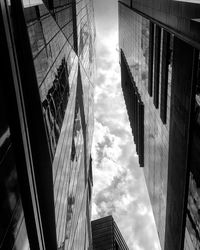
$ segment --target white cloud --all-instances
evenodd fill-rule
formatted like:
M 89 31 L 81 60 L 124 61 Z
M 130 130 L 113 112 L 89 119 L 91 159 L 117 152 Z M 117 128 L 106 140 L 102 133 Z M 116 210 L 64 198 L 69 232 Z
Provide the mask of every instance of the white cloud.
M 93 202 L 93 218 L 97 218 L 112 213 L 130 248 L 130 249 L 147 249 L 158 250 L 156 246 L 156 236 L 152 233 L 153 222 L 152 212 L 150 207 L 142 171 L 139 167 L 133 156 L 134 150 L 134 146 L 131 137 L 126 136 L 126 142 L 116 135 L 113 135 L 108 127 L 96 121 L 93 149 L 94 175 Z M 123 151 L 123 146 L 125 147 L 131 148 L 125 156 L 121 155 Z M 100 161 L 98 158 L 98 150 L 101 150 L 102 153 Z M 146 241 L 143 243 L 143 235 L 146 235 Z M 117 154 L 112 153 L 117 151 Z

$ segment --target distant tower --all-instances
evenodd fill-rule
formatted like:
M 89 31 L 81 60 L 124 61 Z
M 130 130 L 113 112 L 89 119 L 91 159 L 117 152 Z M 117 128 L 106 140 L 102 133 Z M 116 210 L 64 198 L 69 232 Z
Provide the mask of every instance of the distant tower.
M 124 239 L 115 222 L 112 216 L 111 215 L 106 217 L 105 217 L 92 221 L 92 230 L 93 246 L 93 250 L 129 250 L 129 249 Z

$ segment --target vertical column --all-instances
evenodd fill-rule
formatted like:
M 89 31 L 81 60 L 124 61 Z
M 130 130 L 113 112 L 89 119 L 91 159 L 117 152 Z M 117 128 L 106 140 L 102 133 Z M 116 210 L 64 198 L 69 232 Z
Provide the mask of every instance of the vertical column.
M 185 188 L 187 181 L 188 142 L 190 116 L 192 89 L 193 54 L 194 50 L 190 45 L 175 37 L 174 40 L 174 45 L 172 81 L 171 110 L 170 124 L 169 147 L 168 177 L 167 190 L 166 228 L 165 233 L 165 250 L 180 250 L 183 238 L 185 232 L 184 227 L 184 218 Z

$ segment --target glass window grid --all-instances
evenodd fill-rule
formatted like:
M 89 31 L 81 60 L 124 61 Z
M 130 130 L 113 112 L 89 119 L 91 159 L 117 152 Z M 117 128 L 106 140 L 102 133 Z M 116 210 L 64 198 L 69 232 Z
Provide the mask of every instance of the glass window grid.
M 74 85 L 74 87 L 71 97 L 70 95 L 69 103 L 67 107 L 66 115 L 64 120 L 61 135 L 59 139 L 58 145 L 53 164 L 53 177 L 55 189 L 56 191 L 56 185 L 59 184 L 59 179 L 62 175 L 63 174 L 59 172 L 63 169 L 65 164 L 69 162 L 69 158 L 71 158 L 71 146 L 73 131 L 74 110 L 75 108 L 75 97 L 76 97 L 75 93 L 76 85 Z M 57 191 L 54 194 L 55 200 L 57 196 Z
M 78 174 L 80 170 L 80 166 L 82 153 L 81 153 L 83 148 L 79 148 L 81 149 L 79 150 L 77 160 L 73 162 L 71 160 L 70 166 L 70 170 L 68 180 L 68 186 L 64 190 L 65 194 L 67 191 L 67 197 L 66 197 L 62 200 L 67 201 L 68 201 L 68 203 L 66 207 L 68 209 L 61 209 L 61 216 L 59 216 L 57 224 L 58 226 L 58 235 L 63 235 L 59 232 L 61 231 L 61 227 L 60 224 L 66 221 L 62 218 L 64 217 L 71 216 L 72 213 L 73 215 L 73 210 L 74 210 L 73 206 L 74 205 L 70 206 L 70 211 L 69 209 L 69 205 L 70 205 L 68 200 L 73 198 L 73 204 L 74 204 L 76 198 L 75 193 L 76 188 L 78 179 Z
M 74 239 L 76 232 L 78 228 L 78 224 L 81 219 L 82 221 L 82 216 L 83 216 L 86 218 L 85 214 L 84 214 L 84 216 L 82 212 L 84 211 L 84 213 L 85 213 L 86 206 L 87 194 L 86 189 L 84 189 L 84 194 L 81 195 L 79 202 L 79 207 L 75 207 L 77 208 L 76 213 L 74 211 L 74 217 L 75 217 L 73 221 L 71 233 L 70 238 L 68 242 L 68 248 L 65 249 L 71 249 L 74 243 Z
M 67 220 L 64 225 L 65 225 L 64 228 L 63 235 L 64 233 L 64 238 L 69 238 L 70 228 L 71 230 L 71 224 L 70 225 L 69 223 L 70 221 L 70 224 L 72 221 L 72 219 L 71 214 L 68 214 L 68 216 L 70 215 L 69 219 L 68 217 L 68 222 L 67 222 Z M 76 198 L 75 201 L 76 205 L 75 203 L 75 210 L 77 206 L 77 195 L 73 196 Z M 80 159 L 80 161 L 83 161 L 83 153 L 82 156 Z M 79 167 L 79 172 L 78 176 L 80 176 L 81 167 L 80 169 Z M 67 217 L 67 213 L 64 213 L 64 217 Z M 77 165 L 81 166 L 83 164 L 81 163 Z M 67 234 L 69 236 L 66 236 L 66 232 Z M 67 225 L 66 222 L 67 224 L 68 223 L 68 225 L 68 227 Z M 80 181 L 79 177 L 78 178 Z M 69 197 L 69 192 L 68 195 Z M 66 227 L 67 226 L 67 229 L 66 228 Z M 68 185 L 69 187 L 69 184 Z
M 46 52 L 48 57 L 49 54 L 51 58 L 50 59 L 49 65 L 49 66 L 53 65 L 57 61 L 59 61 L 59 58 L 53 62 L 54 59 L 53 60 L 51 59 L 56 57 L 56 52 L 57 50 L 54 51 L 54 45 L 56 48 L 57 42 L 61 42 L 61 36 L 64 41 L 64 38 L 62 34 L 58 31 L 55 35 L 55 36 L 51 38 L 46 36 L 47 43 L 45 49 L 44 47 L 44 52 L 40 51 L 38 55 L 42 52 L 44 57 Z M 43 74 L 40 73 L 38 77 L 39 81 L 40 83 L 41 81 L 41 88 L 45 83 L 45 88 L 47 89 L 49 88 L 47 84 L 52 77 L 50 76 L 53 75 L 52 69 L 48 67 L 49 68 L 45 68 Z M 58 186 L 56 189 L 56 182 L 58 182 L 58 181 L 57 177 L 54 181 L 55 183 L 55 194 L 59 192 L 60 192 L 59 195 L 64 189 L 64 184 L 60 190 Z M 60 225 L 59 229 L 58 236 L 60 235 L 59 241 L 62 239 L 64 230 L 64 226 Z M 59 210 L 56 205 L 56 210 L 57 212 L 57 210 L 62 212 L 62 216 L 59 212 L 56 213 L 59 213 L 59 221 L 63 221 L 63 215 L 65 214 L 61 208 L 61 206 Z M 62 50 L 64 51 L 68 44 L 66 42 L 63 46 Z M 47 96 L 45 94 L 44 87 L 42 93 L 42 97 L 43 97 Z M 45 22 L 44 20 L 48 18 L 52 18 L 47 16 L 41 21 Z M 89 112 L 87 107 L 85 110 L 86 114 Z M 86 17 L 87 16 L 82 16 L 82 22 Z M 85 24 L 82 28 L 83 30 L 86 26 L 86 19 Z M 85 92 L 85 96 L 87 93 L 86 94 L 87 89 L 84 88 Z M 57 16 L 57 21 L 59 22 L 58 18 L 60 13 Z M 59 184 L 63 182 L 59 179 Z M 35 64 L 38 65 L 38 61 L 36 61 Z M 89 84 L 88 80 L 86 77 L 87 83 L 88 81 L 87 85 Z M 48 24 L 49 23 L 49 19 L 48 21 L 46 20 Z M 58 174 L 57 169 L 56 173 L 57 171 L 56 177 Z M 70 159 L 69 155 L 67 159 Z M 37 56 L 35 58 L 39 59 Z M 45 71 L 46 73 L 47 71 L 46 76 L 45 75 Z M 61 172 L 63 175 L 63 170 Z M 81 10 L 84 10 L 85 6 L 84 8 Z M 61 47 L 60 45 L 57 47 Z M 56 36 L 59 36 L 60 37 L 56 37 Z M 88 99 L 88 98 L 89 97 L 85 98 Z M 79 144 L 75 145 L 78 146 L 78 145 Z M 54 196 L 57 197 L 57 195 Z
M 161 247 L 164 243 L 165 227 L 166 206 L 167 180 L 168 156 L 169 128 L 169 126 L 163 124 L 160 118 L 159 112 L 156 110 L 152 100 L 143 84 L 137 81 L 141 79 L 137 70 L 133 67 L 134 63 L 134 59 L 138 59 L 137 54 L 141 47 L 140 35 L 141 33 L 140 29 L 141 25 L 137 23 L 144 18 L 130 10 L 124 6 L 120 5 L 119 12 L 119 36 L 120 46 L 124 52 L 133 76 L 136 83 L 142 99 L 145 105 L 145 112 L 144 121 L 145 127 L 144 131 L 145 143 L 145 164 L 144 171 L 151 200 L 158 228 L 160 241 L 161 241 Z M 168 88 L 169 98 L 171 93 Z M 140 68 L 138 72 L 142 72 Z M 154 166 L 156 162 L 158 166 Z M 138 61 L 141 60 L 141 56 Z

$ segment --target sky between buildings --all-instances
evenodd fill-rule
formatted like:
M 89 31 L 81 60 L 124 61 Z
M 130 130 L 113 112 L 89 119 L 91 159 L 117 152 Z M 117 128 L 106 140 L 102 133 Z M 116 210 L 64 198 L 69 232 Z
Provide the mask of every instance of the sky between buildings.
M 92 152 L 93 156 L 93 176 L 94 180 L 92 212 L 92 219 L 96 219 L 107 215 L 112 214 L 130 249 L 131 250 L 160 250 L 160 246 L 158 240 L 156 230 L 142 170 L 139 166 L 130 128 L 120 83 L 120 73 L 118 47 L 118 11 L 117 0 L 94 0 L 96 27 L 97 77 L 95 92 L 95 127 Z

